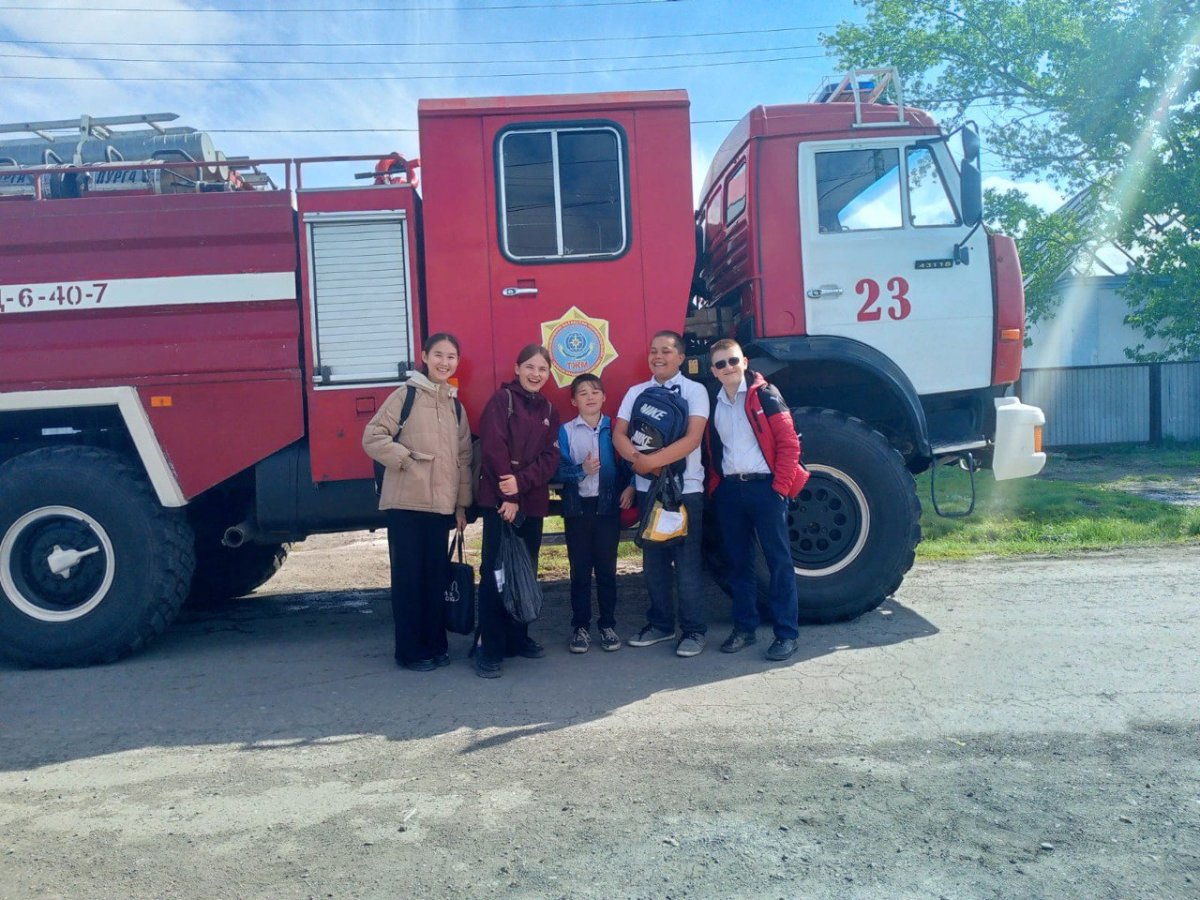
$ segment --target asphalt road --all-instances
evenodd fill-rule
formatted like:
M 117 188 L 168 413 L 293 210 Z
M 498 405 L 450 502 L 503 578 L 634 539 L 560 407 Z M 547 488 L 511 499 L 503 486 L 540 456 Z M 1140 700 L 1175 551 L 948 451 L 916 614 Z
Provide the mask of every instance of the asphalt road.
M 720 597 L 714 597 L 710 649 L 697 659 L 678 660 L 667 646 L 569 655 L 565 585 L 553 586 L 534 632 L 551 650 L 545 660 L 512 660 L 498 682 L 476 679 L 464 658 L 466 638 L 451 639 L 455 665 L 432 673 L 401 672 L 392 664 L 383 543 L 366 534 L 310 540 L 262 593 L 217 612 L 191 612 L 148 652 L 110 667 L 62 671 L 0 670 L 0 898 L 533 896 L 570 897 L 1200 897 L 1200 556 L 1197 546 L 1068 557 L 920 565 L 891 603 L 851 624 L 804 629 L 800 655 L 783 666 L 763 661 L 768 628 L 757 646 L 733 657 L 715 652 L 729 625 Z M 622 576 L 621 631 L 633 631 L 643 608 L 639 575 Z

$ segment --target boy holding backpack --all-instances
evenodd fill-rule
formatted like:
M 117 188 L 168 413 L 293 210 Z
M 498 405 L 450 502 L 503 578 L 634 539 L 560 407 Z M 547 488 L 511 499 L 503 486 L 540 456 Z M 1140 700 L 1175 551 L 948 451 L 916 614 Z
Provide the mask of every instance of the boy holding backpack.
M 648 646 L 676 638 L 676 619 L 673 598 L 673 584 L 678 581 L 678 619 L 682 634 L 676 646 L 676 655 L 690 658 L 704 651 L 706 630 L 701 583 L 701 550 L 704 479 L 700 446 L 709 414 L 709 397 L 702 385 L 683 376 L 681 370 L 685 357 L 683 338 L 674 331 L 659 331 L 652 339 L 647 360 L 653 378 L 629 389 L 621 403 L 613 432 L 613 446 L 619 455 L 632 464 L 638 476 L 635 482 L 640 509 L 645 509 L 652 482 L 648 477 L 663 468 L 680 462 L 682 486 L 682 505 L 688 514 L 687 535 L 680 541 L 663 547 L 643 545 L 643 567 L 650 603 L 646 624 L 637 635 L 626 642 L 632 647 Z M 645 390 L 656 387 L 665 388 L 678 394 L 687 408 L 686 426 L 674 422 L 676 411 L 670 404 L 637 403 Z M 648 416 L 653 421 L 642 433 L 654 433 L 653 423 L 661 426 L 662 447 L 634 447 L 629 423 Z

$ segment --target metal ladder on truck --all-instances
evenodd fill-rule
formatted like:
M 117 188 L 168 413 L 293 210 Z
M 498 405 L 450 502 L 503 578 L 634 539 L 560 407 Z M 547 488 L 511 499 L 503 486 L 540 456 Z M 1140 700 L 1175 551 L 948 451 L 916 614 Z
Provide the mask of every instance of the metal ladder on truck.
M 864 128 L 900 127 L 910 124 L 905 117 L 905 108 L 902 83 L 898 71 L 894 66 L 880 68 L 856 69 L 847 73 L 838 81 L 826 80 L 813 97 L 813 103 L 828 103 L 853 102 L 855 110 L 855 127 Z M 893 105 L 898 113 L 896 121 L 863 122 L 862 111 L 864 104 L 877 105 Z M 888 98 L 889 87 L 894 98 Z

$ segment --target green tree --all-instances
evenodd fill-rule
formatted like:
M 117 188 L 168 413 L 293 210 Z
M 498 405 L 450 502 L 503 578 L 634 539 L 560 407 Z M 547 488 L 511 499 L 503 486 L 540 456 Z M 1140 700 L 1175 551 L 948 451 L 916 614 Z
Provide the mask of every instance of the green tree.
M 1196 154 L 1200 92 L 1200 0 L 857 0 L 868 12 L 864 25 L 844 24 L 825 40 L 846 68 L 895 64 L 905 79 L 905 102 L 938 111 L 949 125 L 970 117 L 980 120 L 988 148 L 1014 176 L 1046 177 L 1069 194 L 1088 188 L 1087 201 L 1063 215 L 1043 214 L 1014 193 L 990 195 L 989 220 L 1018 237 L 1024 268 L 1034 276 L 1026 294 L 1031 321 L 1053 314 L 1054 281 L 1065 268 L 1064 248 L 1111 237 L 1140 251 L 1140 266 L 1124 290 L 1130 303 L 1129 322 L 1167 343 L 1159 358 L 1176 358 L 1200 353 L 1200 269 L 1191 264 L 1200 250 L 1200 154 Z M 1149 356 L 1140 345 L 1128 352 L 1135 357 Z

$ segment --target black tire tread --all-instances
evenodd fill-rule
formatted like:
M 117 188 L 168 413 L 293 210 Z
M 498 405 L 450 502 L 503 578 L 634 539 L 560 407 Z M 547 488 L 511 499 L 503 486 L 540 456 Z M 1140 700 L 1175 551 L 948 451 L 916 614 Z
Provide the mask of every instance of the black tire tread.
M 903 472 L 911 489 L 904 493 L 904 521 L 907 527 L 903 542 L 906 549 L 900 565 L 891 573 L 891 577 L 882 590 L 847 609 L 836 607 L 820 613 L 801 611 L 802 624 L 830 624 L 850 620 L 877 607 L 898 590 L 915 560 L 915 551 L 921 539 L 921 508 L 916 489 L 915 480 L 898 451 L 889 443 L 885 436 L 864 420 L 841 411 L 820 407 L 796 407 L 791 410 L 794 420 L 816 418 L 820 427 L 852 429 L 858 432 L 862 438 L 879 446 L 887 457 L 892 458 L 898 470 Z M 803 434 L 801 429 L 802 449 Z
M 196 553 L 196 567 L 187 603 L 198 608 L 218 606 L 230 600 L 249 594 L 269 581 L 281 569 L 289 554 L 291 543 L 268 545 L 251 545 L 233 550 L 223 548 L 209 556 L 197 546 Z
M 158 583 L 151 605 L 141 618 L 132 639 L 118 646 L 103 646 L 74 653 L 32 655 L 0 646 L 0 653 L 20 664 L 31 667 L 68 667 L 110 663 L 138 651 L 165 631 L 178 614 L 188 593 L 195 561 L 191 528 L 181 511 L 163 507 L 142 471 L 119 453 L 98 447 L 73 445 L 40 448 L 12 458 L 0 465 L 0 485 L 32 477 L 35 470 L 47 463 L 68 462 L 73 466 L 92 465 L 103 470 L 127 492 L 131 503 L 144 504 L 161 536 L 161 544 L 156 549 L 156 558 L 160 564 Z

